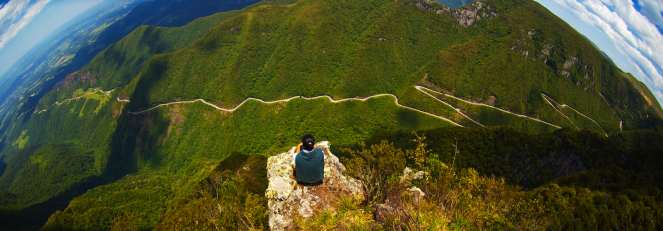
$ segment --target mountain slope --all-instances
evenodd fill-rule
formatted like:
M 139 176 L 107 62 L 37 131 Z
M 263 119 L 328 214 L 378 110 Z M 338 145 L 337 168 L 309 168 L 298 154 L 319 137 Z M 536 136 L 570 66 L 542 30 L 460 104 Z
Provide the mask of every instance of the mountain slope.
M 116 103 L 113 90 L 100 90 L 108 86 L 116 86 L 122 83 L 112 82 L 103 82 L 114 77 L 98 78 L 102 74 L 111 73 L 127 78 L 140 68 L 141 62 L 157 53 L 172 50 L 210 28 L 214 17 L 224 17 L 216 15 L 207 20 L 198 20 L 192 23 L 188 27 L 168 29 L 155 27 L 141 27 L 134 35 L 135 41 L 129 36 L 115 45 L 129 48 L 134 52 L 133 48 L 148 48 L 132 56 L 120 55 L 111 47 L 97 56 L 106 57 L 101 65 L 95 60 L 87 60 L 88 64 L 83 70 L 63 76 L 60 80 L 35 84 L 35 89 L 46 91 L 40 95 L 34 94 L 29 98 L 22 98 L 19 107 L 26 106 L 26 100 L 36 100 L 29 113 L 22 113 L 17 108 L 3 107 L 3 114 L 9 119 L 3 122 L 3 134 L 0 140 L 2 165 L 0 183 L 3 188 L 0 193 L 4 199 L 0 203 L 0 219 L 3 224 L 19 227 L 40 226 L 55 209 L 64 207 L 72 197 L 79 195 L 89 188 L 117 178 L 107 166 L 109 162 L 114 164 L 111 152 L 113 132 L 117 129 L 117 120 L 122 110 L 122 105 Z M 176 11 L 186 9 L 180 6 L 189 4 L 181 1 L 173 1 L 169 7 L 161 7 L 164 11 L 179 5 L 169 19 L 159 18 L 150 22 L 171 24 L 182 23 L 201 13 L 201 11 L 187 11 L 188 15 L 181 15 Z M 219 10 L 233 8 L 252 3 L 249 1 L 236 1 L 214 2 L 208 1 L 211 5 L 202 11 L 210 13 Z M 136 27 L 141 18 L 153 15 L 144 13 L 133 18 L 134 21 L 120 20 L 123 26 L 111 25 L 115 30 L 113 36 L 121 35 L 117 30 Z M 91 52 L 104 46 L 104 42 L 97 41 L 92 47 L 83 47 L 80 52 Z M 145 7 L 159 2 L 147 2 L 139 6 Z M 143 45 L 159 43 L 151 49 Z M 112 67 L 105 69 L 94 69 L 98 66 Z M 125 68 L 123 72 L 116 70 L 118 66 Z M 100 36 L 108 43 L 109 36 Z M 9 141 L 20 139 L 22 142 Z
M 611 62 L 603 57 L 584 38 L 534 3 L 494 3 L 496 16 L 479 21 L 475 26 L 465 29 L 454 22 L 450 15 L 427 15 L 412 7 L 406 8 L 411 3 L 370 1 L 360 4 L 342 1 L 334 2 L 299 2 L 293 7 L 257 7 L 223 22 L 193 46 L 156 59 L 137 80 L 137 92 L 130 107 L 135 110 L 175 99 L 203 98 L 224 106 L 235 105 L 249 96 L 266 99 L 276 99 L 296 95 L 316 96 L 326 94 L 339 98 L 389 93 L 402 96 L 426 76 L 430 83 L 461 98 L 484 101 L 492 96 L 497 107 L 563 124 L 566 119 L 546 103 L 542 94 L 572 107 L 598 122 L 602 128 L 583 126 L 590 129 L 615 131 L 623 119 L 626 127 L 633 127 L 647 115 L 656 116 L 657 106 L 647 106 L 641 95 Z M 364 20 L 333 19 L 324 16 L 331 15 L 364 15 Z M 555 20 L 524 20 L 542 16 Z M 560 31 L 549 31 L 544 28 L 567 28 Z M 341 27 L 344 32 L 335 34 Z M 573 121 L 582 124 L 587 121 Z M 533 23 L 516 23 L 526 21 Z
M 198 183 L 208 177 L 221 161 L 232 155 L 269 155 L 292 145 L 302 133 L 308 132 L 339 145 L 357 145 L 379 134 L 427 130 L 452 126 L 475 127 L 507 126 L 526 133 L 547 132 L 564 128 L 573 130 L 588 129 L 605 136 L 619 132 L 621 123 L 625 130 L 651 126 L 650 119 L 660 119 L 660 107 L 647 101 L 648 91 L 619 70 L 583 37 L 535 2 L 521 0 L 476 2 L 463 8 L 451 9 L 425 1 L 342 0 L 332 1 L 267 1 L 243 10 L 215 15 L 178 28 L 141 27 L 95 57 L 89 65 L 61 81 L 39 101 L 31 117 L 22 124 L 15 124 L 3 138 L 3 158 L 9 164 L 0 179 L 0 184 L 10 189 L 7 195 L 18 198 L 2 205 L 9 208 L 19 208 L 51 198 L 86 177 L 103 176 L 106 184 L 79 197 L 65 210 L 52 218 L 50 224 L 73 228 L 110 227 L 117 217 L 128 216 L 141 228 L 151 228 L 158 224 L 163 214 L 172 213 L 173 206 L 186 202 L 195 192 Z M 60 146 L 76 160 L 66 163 L 83 166 L 82 172 L 65 167 L 62 171 L 77 178 L 66 178 L 65 185 L 23 185 L 27 180 L 44 178 L 39 166 L 61 166 L 46 151 Z M 251 96 L 269 102 L 300 96 L 356 100 L 333 103 L 324 98 L 308 100 L 302 98 L 270 104 L 251 101 L 229 113 L 217 108 L 234 108 Z M 381 94 L 394 95 L 363 101 L 357 100 Z M 163 104 L 169 104 L 144 113 L 136 113 Z

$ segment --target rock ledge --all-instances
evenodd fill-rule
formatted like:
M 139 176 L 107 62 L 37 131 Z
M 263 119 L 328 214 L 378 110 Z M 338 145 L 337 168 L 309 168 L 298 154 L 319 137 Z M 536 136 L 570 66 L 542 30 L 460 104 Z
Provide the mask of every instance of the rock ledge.
M 326 209 L 333 208 L 341 198 L 348 197 L 352 197 L 358 200 L 364 200 L 365 194 L 361 182 L 351 177 L 343 175 L 345 168 L 340 162 L 338 158 L 329 151 L 329 144 L 327 141 L 316 144 L 316 148 L 322 149 L 325 156 L 325 165 L 324 170 L 325 178 L 323 184 L 316 186 L 306 186 L 298 185 L 295 180 L 293 175 L 292 156 L 295 151 L 294 147 L 287 152 L 270 157 L 267 164 L 267 173 L 269 184 L 265 195 L 268 201 L 269 215 L 269 225 L 271 230 L 287 230 L 293 228 L 293 222 L 297 217 L 304 218 L 310 217 Z

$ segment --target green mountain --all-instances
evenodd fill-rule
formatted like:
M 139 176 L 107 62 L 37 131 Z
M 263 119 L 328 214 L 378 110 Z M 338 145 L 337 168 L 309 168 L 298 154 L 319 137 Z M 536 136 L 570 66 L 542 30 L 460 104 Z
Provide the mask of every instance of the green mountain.
M 215 14 L 179 27 L 142 26 L 96 56 L 86 67 L 69 75 L 41 99 L 33 113 L 16 118 L 0 138 L 2 162 L 0 169 L 0 216 L 23 218 L 55 204 L 68 203 L 67 208 L 52 215 L 45 229 L 108 229 L 112 227 L 167 228 L 175 219 L 199 216 L 194 206 L 210 202 L 199 197 L 206 188 L 223 186 L 224 192 L 240 196 L 215 198 L 224 204 L 224 224 L 240 226 L 239 218 L 226 214 L 238 208 L 265 207 L 258 182 L 266 182 L 259 172 L 236 176 L 225 170 L 244 165 L 263 167 L 265 157 L 287 150 L 307 131 L 340 147 L 353 147 L 382 138 L 398 143 L 404 136 L 394 135 L 416 131 L 427 134 L 439 161 L 451 161 L 449 144 L 462 135 L 470 137 L 459 141 L 474 153 L 461 158 L 460 168 L 477 168 L 480 173 L 505 177 L 509 184 L 524 186 L 529 190 L 547 190 L 551 183 L 565 184 L 569 192 L 585 187 L 598 191 L 582 195 L 589 197 L 606 193 L 617 199 L 626 188 L 650 196 L 647 182 L 656 182 L 658 174 L 628 186 L 618 179 L 612 188 L 577 179 L 599 176 L 613 167 L 637 176 L 647 173 L 641 169 L 656 169 L 646 163 L 617 164 L 619 157 L 602 157 L 599 151 L 617 151 L 598 148 L 625 145 L 623 153 L 655 158 L 656 139 L 643 139 L 645 133 L 660 138 L 662 110 L 646 87 L 616 66 L 580 34 L 538 4 L 527 0 L 482 0 L 454 10 L 426 0 L 309 0 L 285 1 L 265 1 L 242 10 Z M 569 205 L 552 220 L 564 228 L 575 209 Z M 650 209 L 662 209 L 656 205 L 634 206 L 633 214 Z M 520 172 L 521 166 L 541 166 L 543 173 L 533 168 Z M 586 216 L 601 217 L 604 209 Z M 565 165 L 565 161 L 580 161 L 580 165 Z M 632 203 L 650 203 L 644 197 Z M 557 200 L 541 206 L 558 206 Z M 460 135 L 443 138 L 447 132 Z M 541 137 L 549 144 L 530 137 Z M 515 159 L 500 159 L 501 154 Z M 501 141 L 512 136 L 515 141 Z

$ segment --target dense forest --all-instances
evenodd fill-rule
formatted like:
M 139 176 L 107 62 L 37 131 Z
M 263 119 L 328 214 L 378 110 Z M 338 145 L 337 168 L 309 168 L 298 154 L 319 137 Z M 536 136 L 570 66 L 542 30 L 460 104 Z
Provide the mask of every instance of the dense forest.
M 324 227 L 335 229 L 427 229 L 523 229 L 658 230 L 663 223 L 663 209 L 661 185 L 663 174 L 659 168 L 663 147 L 657 144 L 663 137 L 663 126 L 656 129 L 633 131 L 606 138 L 595 132 L 562 130 L 553 133 L 534 135 L 518 132 L 508 128 L 492 129 L 464 129 L 448 128 L 416 133 L 382 134 L 361 145 L 332 147 L 352 176 L 366 182 L 370 190 L 366 201 L 345 201 L 336 209 L 310 219 L 296 221 L 301 228 Z M 266 185 L 265 156 L 234 154 L 222 161 L 209 176 L 195 184 L 195 193 L 164 209 L 164 215 L 153 220 L 142 220 L 136 214 L 146 213 L 155 208 L 149 203 L 134 205 L 131 213 L 118 216 L 111 220 L 77 215 L 88 209 L 94 194 L 74 200 L 68 209 L 51 217 L 46 230 L 73 229 L 88 229 L 96 227 L 150 227 L 145 223 L 156 222 L 156 227 L 162 229 L 181 229 L 185 227 L 199 229 L 263 229 L 267 229 L 266 202 L 263 196 Z M 411 183 L 422 189 L 427 196 L 416 204 L 406 197 L 407 186 L 399 180 L 405 167 L 425 171 L 428 177 Z M 388 199 L 399 202 L 394 206 L 405 216 L 418 214 L 416 218 L 403 220 L 399 217 L 374 218 L 377 205 Z M 121 195 L 146 201 L 166 199 L 167 195 L 136 188 Z M 128 179 L 135 185 L 159 183 L 159 176 Z M 113 189 L 118 192 L 128 190 Z

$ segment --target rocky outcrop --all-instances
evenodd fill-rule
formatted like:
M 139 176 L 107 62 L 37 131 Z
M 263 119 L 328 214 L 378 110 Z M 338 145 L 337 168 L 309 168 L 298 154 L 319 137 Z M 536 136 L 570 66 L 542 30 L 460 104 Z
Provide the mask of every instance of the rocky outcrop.
M 481 1 L 476 1 L 466 6 L 459 8 L 450 8 L 439 4 L 434 0 L 416 0 L 416 6 L 421 10 L 428 11 L 440 15 L 450 15 L 456 19 L 460 25 L 464 27 L 468 27 L 473 25 L 480 20 L 483 19 L 498 16 L 494 9 L 487 4 Z
M 471 26 L 475 23 L 482 19 L 496 16 L 496 13 L 486 4 L 480 1 L 476 1 L 468 7 L 457 9 L 451 10 L 451 14 L 455 17 L 461 26 L 467 27 Z
M 294 147 L 287 152 L 275 156 L 269 157 L 267 165 L 267 174 L 269 182 L 268 187 L 265 194 L 268 201 L 269 215 L 269 225 L 271 230 L 287 230 L 293 228 L 293 222 L 295 218 L 308 218 L 324 210 L 335 206 L 340 199 L 346 197 L 352 197 L 358 200 L 364 200 L 365 194 L 361 182 L 344 174 L 345 168 L 338 158 L 330 152 L 328 142 L 317 143 L 315 148 L 321 148 L 325 155 L 324 180 L 323 184 L 316 186 L 306 186 L 298 185 L 295 180 L 293 174 L 292 157 L 295 151 Z

